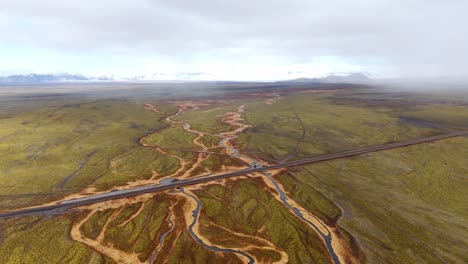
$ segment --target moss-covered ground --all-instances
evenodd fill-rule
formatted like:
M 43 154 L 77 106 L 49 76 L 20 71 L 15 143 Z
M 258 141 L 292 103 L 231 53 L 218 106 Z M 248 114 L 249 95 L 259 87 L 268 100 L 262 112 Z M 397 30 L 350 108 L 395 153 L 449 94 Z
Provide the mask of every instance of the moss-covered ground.
M 347 98 L 347 94 L 331 92 L 313 94 L 287 95 L 282 97 L 274 103 L 270 105 L 258 100 L 247 103 L 246 120 L 252 127 L 242 134 L 240 139 L 243 144 L 243 150 L 253 154 L 257 154 L 268 160 L 279 161 L 286 159 L 292 154 L 291 158 L 295 159 L 313 156 L 323 153 L 330 153 L 363 147 L 387 143 L 436 134 L 441 131 L 436 129 L 416 125 L 401 121 L 402 109 L 391 108 L 384 105 L 372 107 L 366 106 L 351 102 L 337 104 L 336 101 L 342 98 Z M 293 152 L 299 141 L 299 148 Z M 407 110 L 410 115 L 412 108 Z
M 158 114 L 144 109 L 142 103 L 123 100 L 111 100 L 91 101 L 68 103 L 61 106 L 52 106 L 42 105 L 32 107 L 23 113 L 22 107 L 16 107 L 16 112 L 10 109 L 9 115 L 0 117 L 0 187 L 0 208 L 19 207 L 29 204 L 33 204 L 55 199 L 66 194 L 75 192 L 95 182 L 103 188 L 107 188 L 143 176 L 133 169 L 143 170 L 146 168 L 131 168 L 131 166 L 121 166 L 111 173 L 109 166 L 111 160 L 129 151 L 138 154 L 133 148 L 138 145 L 138 139 L 144 135 L 163 128 L 167 125 L 159 121 Z
M 291 198 L 329 225 L 336 226 L 362 263 L 467 263 L 468 227 L 467 164 L 468 136 L 429 143 L 293 168 L 275 177 L 285 188 Z M 92 186 L 103 190 L 132 181 L 172 175 L 181 167 L 175 155 L 183 159 L 187 168 L 193 165 L 201 148 L 192 141 L 198 136 L 164 119 L 178 111 L 177 103 L 148 97 L 146 101 L 131 99 L 80 99 L 24 101 L 0 105 L 0 211 L 49 202 Z M 222 152 L 217 134 L 237 129 L 223 122 L 223 116 L 244 104 L 243 122 L 252 126 L 231 141 L 241 152 L 273 163 L 415 138 L 468 129 L 468 97 L 455 94 L 430 94 L 362 88 L 352 88 L 316 92 L 281 92 L 279 97 L 238 97 L 234 100 L 216 100 L 176 116 L 173 120 L 207 134 L 199 140 L 213 152 Z M 202 186 L 193 191 L 203 204 L 199 220 L 201 234 L 212 242 L 223 247 L 244 248 L 250 245 L 246 252 L 266 262 L 278 261 L 282 256 L 271 245 L 286 252 L 290 263 L 328 263 L 328 252 L 314 231 L 295 217 L 277 200 L 258 177 Z M 193 240 L 184 221 L 184 200 L 168 193 L 161 193 L 143 201 L 116 208 L 100 208 L 80 228 L 81 234 L 93 240 L 103 235 L 103 244 L 125 252 L 135 253 L 141 261 L 149 260 L 157 247 L 161 235 L 170 228 L 172 220 L 178 221 L 175 230 L 168 234 L 155 262 L 180 263 L 238 263 L 239 259 L 233 254 L 218 254 L 205 248 Z M 71 228 L 91 211 L 83 210 L 61 215 L 0 220 L 0 263 L 115 263 L 112 259 L 86 245 L 74 241 L 70 234 Z M 228 156 L 212 154 L 191 172 L 191 176 L 222 170 L 226 166 L 239 166 L 240 162 Z M 161 113 L 144 107 L 150 101 Z
M 263 238 L 271 242 L 288 253 L 290 263 L 328 263 L 327 251 L 321 241 L 311 228 L 300 221 L 273 197 L 260 179 L 250 179 L 228 182 L 227 186 L 213 185 L 196 192 L 203 204 L 203 209 L 200 221 L 203 227 L 201 231 L 208 237 L 219 244 L 229 246 L 252 245 L 263 245 L 254 237 Z M 280 257 L 278 253 L 270 250 L 263 250 L 257 248 L 256 256 L 273 261 L 278 261 Z M 223 230 L 212 225 L 211 222 L 238 233 L 252 236 L 252 241 Z
M 290 174 L 285 174 L 278 178 L 287 188 L 291 196 L 311 211 L 319 212 L 321 216 L 335 222 L 336 216 L 342 214 L 342 218 L 338 223 L 357 238 L 370 263 L 388 262 L 393 263 L 439 263 L 441 259 L 447 263 L 463 263 L 467 261 L 466 248 L 468 237 L 466 230 L 468 223 L 467 197 L 466 192 L 467 186 L 468 165 L 466 157 L 468 146 L 468 137 L 445 140 L 401 149 L 396 149 L 349 159 L 332 161 L 306 166 Z
M 10 264 L 29 263 L 102 263 L 112 263 L 105 260 L 105 258 L 83 245 L 72 240 L 69 236 L 69 230 L 71 222 L 67 217 L 55 217 L 48 219 L 44 219 L 28 217 L 22 219 L 2 220 L 0 223 L 1 234 L 0 253 L 0 263 Z

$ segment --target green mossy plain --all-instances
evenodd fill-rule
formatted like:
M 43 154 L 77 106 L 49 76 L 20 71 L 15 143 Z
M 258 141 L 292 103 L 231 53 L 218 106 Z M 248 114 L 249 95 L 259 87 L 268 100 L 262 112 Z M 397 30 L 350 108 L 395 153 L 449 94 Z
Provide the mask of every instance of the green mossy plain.
M 105 234 L 105 241 L 109 243 L 113 243 L 115 247 L 121 250 L 139 253 L 142 261 L 146 260 L 153 251 L 159 240 L 159 236 L 167 226 L 165 220 L 167 213 L 168 202 L 157 198 L 153 198 L 143 204 L 143 208 L 140 214 L 127 224 L 124 227 L 119 225 L 123 223 L 123 219 L 111 222 Z
M 217 105 L 203 106 L 198 109 L 194 111 L 188 111 L 181 114 L 173 120 L 179 121 L 183 121 L 189 123 L 193 129 L 214 135 L 218 133 L 231 130 L 229 125 L 221 121 L 224 114 L 228 112 L 232 112 L 236 111 L 238 106 L 239 106 L 240 102 L 234 102 L 226 105 L 222 104 Z
M 321 192 L 343 209 L 343 217 L 338 223 L 358 239 L 370 263 L 386 261 L 393 263 L 416 263 L 422 260 L 427 263 L 438 262 L 440 257 L 448 263 L 464 263 L 467 259 L 465 250 L 468 240 L 465 228 L 468 224 L 468 211 L 466 206 L 467 172 L 468 164 L 463 154 L 468 148 L 468 139 L 461 137 L 400 149 L 396 149 L 345 160 L 339 160 L 306 166 L 293 175 L 283 175 L 278 178 L 287 188 L 292 196 L 306 208 L 317 211 L 316 207 L 323 208 L 320 212 L 326 212 L 328 207 L 310 203 L 308 193 Z
M 71 240 L 69 237 L 69 229 L 72 221 L 65 217 L 56 217 L 49 219 L 41 219 L 28 217 L 22 219 L 2 220 L 0 224 L 2 239 L 0 245 L 0 263 L 12 264 L 27 263 L 89 263 L 103 263 L 103 259 L 101 255 L 94 252 L 84 245 Z
M 432 135 L 437 132 L 432 129 L 406 124 L 400 121 L 399 112 L 388 107 L 364 107 L 359 105 L 334 103 L 334 98 L 345 96 L 331 92 L 321 94 L 286 95 L 270 106 L 259 100 L 247 104 L 248 109 L 245 114 L 246 121 L 253 126 L 244 133 L 239 138 L 243 145 L 243 150 L 254 154 L 258 154 L 267 160 L 279 161 L 287 157 L 301 138 L 305 129 L 305 135 L 297 152 L 293 155 L 292 160 L 327 153 L 331 153 L 420 137 Z
M 350 245 L 363 253 L 361 261 L 371 263 L 438 263 L 468 263 L 465 251 L 468 242 L 467 225 L 467 137 L 460 137 L 436 142 L 300 167 L 276 177 L 285 187 L 293 199 L 328 223 L 339 225 Z M 153 149 L 140 147 L 139 140 L 147 134 L 144 143 L 169 147 L 198 149 L 192 142 L 194 135 L 177 128 L 169 128 L 164 116 L 178 111 L 171 103 L 153 101 L 165 115 L 144 109 L 142 101 L 120 100 L 76 100 L 60 105 L 55 102 L 7 108 L 1 105 L 0 124 L 0 152 L 5 154 L 0 157 L 0 208 L 7 209 L 50 201 L 80 190 L 91 184 L 103 189 L 138 179 L 147 179 L 154 169 L 163 176 L 171 174 L 179 168 L 176 160 Z M 466 97 L 401 93 L 363 89 L 320 93 L 284 95 L 270 106 L 262 99 L 240 99 L 225 105 L 206 106 L 180 115 L 175 119 L 187 121 L 193 129 L 213 134 L 234 129 L 221 121 L 222 115 L 242 105 L 246 105 L 245 122 L 253 126 L 236 139 L 243 151 L 269 161 L 279 161 L 288 157 L 294 159 L 460 130 L 468 128 L 468 109 Z M 223 230 L 209 225 L 214 223 L 240 233 L 263 236 L 288 252 L 291 263 L 326 262 L 326 252 L 315 233 L 292 215 L 253 179 L 228 182 L 227 187 L 212 185 L 196 191 L 204 206 L 200 219 L 202 233 L 214 239 Z M 70 219 L 62 216 L 0 221 L 0 263 L 36 263 L 40 261 L 50 263 L 113 263 L 113 261 L 72 240 L 69 235 L 70 224 L 79 216 L 69 215 Z M 120 216 L 110 225 L 105 237 L 120 249 L 138 251 L 143 258 L 148 256 L 160 234 L 167 229 L 167 203 L 154 199 L 142 204 L 136 204 L 122 211 Z M 177 239 L 168 263 L 236 263 L 239 259 L 232 254 L 217 255 L 203 248 L 185 232 Z M 95 236 L 112 210 L 93 217 L 82 229 L 90 236 Z M 202 164 L 212 170 L 235 162 L 213 155 Z M 192 152 L 180 149 L 167 149 L 190 163 L 195 159 Z M 278 259 L 278 254 L 267 250 L 251 251 L 269 261 Z M 117 225 L 137 211 L 140 206 L 145 206 L 141 215 L 122 228 Z M 215 147 L 219 139 L 215 136 L 207 135 L 202 141 L 208 146 Z M 222 245 L 235 246 L 246 242 L 232 238 L 218 242 Z M 296 152 L 292 153 L 304 130 L 305 135 Z M 73 175 L 62 188 L 58 187 L 69 175 Z M 256 233 L 262 226 L 266 230 L 261 234 Z M 171 233 L 166 240 L 174 241 Z
M 468 243 L 468 234 L 463 229 L 468 225 L 466 185 L 468 164 L 466 159 L 468 142 L 466 136 L 436 142 L 387 151 L 368 154 L 358 157 L 315 164 L 294 169 L 276 178 L 286 186 L 291 197 L 329 223 L 337 222 L 349 233 L 358 239 L 351 239 L 350 243 L 361 247 L 369 263 L 434 263 L 442 260 L 448 263 L 465 263 L 467 259 L 464 249 Z M 307 134 L 293 158 L 315 155 L 318 149 L 323 152 L 331 152 L 445 133 L 468 128 L 468 107 L 462 102 L 423 96 L 408 96 L 385 94 L 358 96 L 352 93 L 329 95 L 310 95 L 299 98 L 292 96 L 284 98 L 273 105 L 266 106 L 260 102 L 255 103 L 246 114 L 247 119 L 253 127 L 241 136 L 244 150 L 269 159 L 281 160 L 298 141 L 300 124 L 292 112 L 293 108 L 303 121 Z M 270 116 L 272 121 L 263 121 L 260 116 Z M 297 127 L 295 134 L 288 130 L 293 126 Z M 315 147 L 309 149 L 311 142 Z M 325 127 L 330 129 L 324 134 Z
M 106 188 L 122 183 L 122 179 L 112 174 L 108 168 L 110 160 L 119 155 L 131 150 L 137 144 L 139 138 L 153 131 L 164 128 L 166 124 L 160 122 L 156 113 L 144 109 L 142 103 L 123 100 L 102 100 L 104 101 L 77 102 L 58 107 L 37 106 L 25 112 L 18 112 L 0 120 L 0 150 L 2 154 L 0 158 L 0 192 L 3 196 L 0 202 L 0 208 L 18 207 L 38 203 L 57 198 L 66 194 L 78 191 L 96 181 L 102 182 L 101 187 Z M 66 177 L 75 174 L 63 188 L 56 188 Z M 82 163 L 84 157 L 95 152 L 87 161 Z M 134 178 L 126 176 L 125 182 Z
M 213 185 L 202 191 L 195 192 L 203 204 L 203 210 L 200 219 L 200 223 L 212 222 L 236 232 L 265 238 L 286 251 L 289 256 L 290 263 L 328 263 L 327 251 L 320 239 L 311 228 L 301 222 L 264 189 L 258 187 L 263 185 L 260 179 L 230 181 L 225 187 Z M 235 241 L 231 241 L 219 235 L 219 228 L 200 228 L 203 234 L 221 245 L 232 246 L 244 242 L 245 238 Z M 278 260 L 280 256 L 274 252 L 258 249 L 259 256 L 268 259 Z M 262 227 L 266 228 L 263 233 L 257 233 Z

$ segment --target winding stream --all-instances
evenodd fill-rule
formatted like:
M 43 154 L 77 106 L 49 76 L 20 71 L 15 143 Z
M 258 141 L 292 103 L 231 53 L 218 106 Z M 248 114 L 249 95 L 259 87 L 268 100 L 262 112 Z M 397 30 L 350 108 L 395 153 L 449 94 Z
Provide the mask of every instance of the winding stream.
M 209 245 L 204 242 L 201 238 L 197 236 L 196 232 L 193 231 L 194 226 L 196 225 L 201 211 L 202 205 L 201 201 L 194 195 L 185 192 L 183 188 L 180 188 L 180 192 L 184 193 L 186 195 L 191 198 L 197 203 L 197 207 L 196 208 L 193 212 L 193 220 L 191 224 L 189 226 L 189 231 L 194 240 L 198 243 L 204 247 L 213 251 L 225 253 L 232 253 L 236 254 L 241 255 L 249 259 L 249 264 L 251 264 L 255 263 L 255 261 L 253 257 L 244 252 L 240 250 L 227 249 Z
M 240 158 L 239 155 L 239 151 L 236 149 L 228 145 L 227 142 L 228 141 L 234 138 L 230 137 L 222 139 L 219 143 L 219 147 L 220 146 L 228 150 L 227 153 L 227 154 L 231 156 L 231 157 Z
M 287 200 L 288 198 L 286 194 L 283 190 L 274 179 L 272 175 L 267 171 L 263 171 L 263 173 L 270 181 L 274 185 L 276 190 L 280 194 L 280 199 L 286 207 L 290 209 L 295 215 L 310 226 L 322 237 L 325 242 L 325 246 L 326 246 L 335 264 L 339 264 L 340 261 L 334 250 L 332 246 L 332 238 L 330 232 L 326 228 L 327 232 L 326 234 L 310 221 L 306 219 L 300 210 L 290 204 Z
M 303 208 L 293 200 L 289 198 L 278 182 L 274 179 L 272 174 L 266 171 L 262 171 L 263 179 L 269 187 L 276 190 L 278 195 L 274 194 L 275 199 L 282 203 L 297 217 L 312 228 L 323 240 L 334 264 L 339 264 L 343 262 L 349 263 L 346 259 L 341 260 L 341 247 L 342 239 L 334 231 L 334 227 L 327 226 L 326 224 Z M 191 199 L 191 211 L 193 219 L 190 218 L 190 211 L 187 211 L 186 222 L 190 234 L 195 241 L 205 248 L 216 252 L 236 254 L 242 261 L 251 264 L 255 263 L 254 257 L 239 249 L 223 248 L 210 244 L 208 240 L 203 241 L 202 236 L 199 230 L 198 221 L 202 207 L 202 204 L 198 197 L 188 190 L 180 188 L 179 192 Z M 222 121 L 238 128 L 232 131 L 224 132 L 215 135 L 221 138 L 218 145 L 224 148 L 226 152 L 229 156 L 242 162 L 249 166 L 253 167 L 262 166 L 262 161 L 241 153 L 237 148 L 232 145 L 230 141 L 238 137 L 238 134 L 251 126 L 241 123 L 241 115 L 244 111 L 246 107 L 242 106 L 235 112 L 228 112 Z M 129 253 L 120 251 L 114 248 L 103 245 L 101 239 L 94 240 L 84 237 L 79 230 L 81 225 L 89 219 L 92 213 L 83 220 L 73 226 L 71 233 L 73 239 L 77 241 L 92 247 L 99 252 L 116 260 L 123 262 L 130 260 L 134 262 L 140 263 L 137 254 L 133 252 Z M 178 122 L 171 119 L 183 112 L 185 112 L 183 108 L 179 108 L 178 112 L 165 118 L 173 125 L 181 125 L 184 130 L 198 135 L 193 141 L 194 144 L 201 147 L 205 151 L 209 149 L 203 143 L 198 141 L 205 133 L 191 129 L 190 125 L 182 121 Z M 168 221 L 170 225 L 169 229 L 164 231 L 159 238 L 159 244 L 146 263 L 152 264 L 155 260 L 164 243 L 166 238 L 175 228 L 172 214 Z M 170 155 L 178 159 L 181 164 L 181 168 L 174 174 L 160 180 L 159 184 L 163 185 L 174 181 L 177 174 L 185 169 L 185 160 L 175 155 L 169 154 L 159 149 L 161 153 Z M 207 157 L 198 156 L 196 161 L 181 177 L 189 177 L 191 172 Z M 136 216 L 141 212 L 141 208 L 135 215 Z M 93 208 L 92 212 L 96 212 L 97 208 Z M 196 106 L 188 111 L 197 109 Z M 140 140 L 143 146 L 147 146 L 146 145 Z
M 165 239 L 169 233 L 170 233 L 174 230 L 174 226 L 175 226 L 172 220 L 172 216 L 173 218 L 172 214 L 169 220 L 170 228 L 162 233 L 159 240 L 159 244 L 157 248 L 148 261 L 148 264 L 153 264 L 154 262 L 155 261 L 160 249 L 163 247 Z
M 323 227 L 320 228 L 305 217 L 303 213 L 299 209 L 295 207 L 288 201 L 288 197 L 284 191 L 281 187 L 275 180 L 272 175 L 267 170 L 261 171 L 267 178 L 274 187 L 278 193 L 281 202 L 297 217 L 314 229 L 317 233 L 323 240 L 328 251 L 332 259 L 334 264 L 340 264 L 341 262 L 333 247 L 332 242 L 332 235 L 327 226 L 319 221 L 319 224 Z M 220 133 L 221 136 L 228 136 L 223 139 L 219 142 L 219 146 L 225 148 L 228 155 L 244 162 L 250 164 L 251 167 L 256 166 L 262 166 L 262 162 L 251 157 L 240 156 L 239 150 L 231 146 L 228 142 L 232 139 L 237 138 L 236 134 L 241 132 L 248 127 L 238 121 L 242 120 L 240 114 L 244 111 L 244 107 L 240 107 L 237 113 L 239 115 L 225 123 L 233 125 L 239 126 L 239 128 L 231 132 Z M 243 160 L 247 157 L 247 161 Z M 227 135 L 231 134 L 231 136 Z

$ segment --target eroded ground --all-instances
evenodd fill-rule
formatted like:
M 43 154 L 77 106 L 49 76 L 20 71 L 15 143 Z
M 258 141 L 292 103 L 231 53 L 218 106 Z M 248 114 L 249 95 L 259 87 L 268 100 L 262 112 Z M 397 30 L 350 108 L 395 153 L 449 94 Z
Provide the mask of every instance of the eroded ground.
M 466 138 L 457 138 L 438 142 L 301 167 L 254 174 L 155 193 L 83 206 L 61 215 L 0 220 L 0 263 L 36 263 L 39 259 L 51 263 L 381 263 L 463 263 L 468 260 L 464 250 L 468 242 L 466 196 Z M 291 94 L 274 92 L 191 100 L 110 100 L 79 102 L 32 111 L 6 113 L 1 119 L 0 150 L 7 154 L 0 159 L 1 208 L 5 210 L 53 203 L 83 196 L 139 186 L 271 164 L 327 153 L 427 136 L 467 128 L 468 107 L 463 100 L 429 99 L 423 96 L 373 95 L 361 90 L 351 91 L 331 89 L 303 91 Z M 438 114 L 427 114 L 435 108 Z

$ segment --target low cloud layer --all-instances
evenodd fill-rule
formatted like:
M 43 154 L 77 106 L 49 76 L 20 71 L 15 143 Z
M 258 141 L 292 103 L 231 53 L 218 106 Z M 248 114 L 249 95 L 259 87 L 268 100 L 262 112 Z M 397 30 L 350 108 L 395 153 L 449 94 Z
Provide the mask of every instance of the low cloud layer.
M 123 58 L 122 65 L 134 59 L 132 66 L 141 64 L 150 65 L 152 60 L 171 64 L 174 69 L 181 65 L 194 65 L 193 69 L 209 64 L 213 67 L 235 68 L 244 65 L 267 65 L 278 68 L 295 70 L 293 65 L 310 65 L 325 58 L 332 58 L 339 65 L 353 65 L 357 69 L 384 75 L 388 73 L 405 77 L 463 76 L 468 74 L 468 17 L 464 14 L 468 8 L 468 2 L 461 0 L 444 1 L 422 0 L 396 1 L 392 0 L 328 1 L 295 0 L 291 1 L 251 0 L 228 1 L 216 0 L 165 0 L 161 1 L 143 0 L 90 0 L 70 1 L 48 0 L 41 1 L 27 0 L 16 0 L 0 2 L 0 55 L 5 56 L 8 49 L 53 52 L 56 57 L 77 60 L 82 56 L 109 58 Z M 8 65 L 0 64 L 0 70 L 8 71 Z M 53 62 L 56 68 L 60 68 L 60 58 Z M 76 63 L 75 68 L 86 67 L 86 63 Z M 100 67 L 107 67 L 104 62 Z

